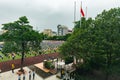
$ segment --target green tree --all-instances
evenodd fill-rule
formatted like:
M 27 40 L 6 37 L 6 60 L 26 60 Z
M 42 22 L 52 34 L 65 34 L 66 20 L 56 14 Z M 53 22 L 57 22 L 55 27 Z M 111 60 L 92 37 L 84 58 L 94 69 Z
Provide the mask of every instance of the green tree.
M 4 46 L 2 49 L 2 53 L 4 53 L 6 57 L 7 55 L 8 57 L 8 53 L 12 53 L 13 52 L 17 53 L 18 49 L 17 47 L 19 47 L 13 42 L 8 42 L 10 41 L 6 42 L 2 45 Z
M 107 76 L 108 76 L 109 72 L 110 71 L 111 71 L 112 64 L 115 64 L 112 62 L 118 62 L 118 60 L 120 60 L 118 57 L 120 57 L 119 52 L 120 54 L 120 25 L 119 27 L 120 23 L 120 8 L 115 8 L 108 11 L 105 11 L 105 10 L 95 18 L 95 23 L 96 33 L 95 31 L 96 36 L 95 34 L 96 38 L 95 36 L 96 41 L 95 41 L 97 45 L 95 48 L 96 49 L 101 53 L 107 55 L 105 56 L 106 58 L 106 62 Z M 107 78 L 106 76 L 106 80 L 108 80 L 108 77 Z M 97 41 L 98 39 L 99 41 L 99 42 Z
M 82 46 L 83 45 L 87 44 L 86 45 L 91 41 L 87 42 L 86 43 L 87 38 L 84 38 L 88 36 L 87 34 L 89 34 L 88 30 L 89 32 L 89 28 L 93 28 L 92 27 L 88 27 L 91 26 L 93 20 L 90 18 L 87 20 L 84 19 L 86 18 L 82 18 L 82 23 L 85 23 L 81 25 L 81 28 L 79 23 L 81 22 L 79 21 L 76 22 L 76 26 L 75 26 L 73 34 L 69 37 L 67 41 L 60 47 L 60 53 L 63 55 L 68 55 L 68 54 L 73 56 L 73 55 L 79 58 L 84 56 L 80 53 L 86 53 L 88 47 Z M 87 24 L 88 26 L 86 26 Z
M 48 40 L 62 40 L 66 41 L 71 34 L 67 34 L 64 36 L 49 36 L 45 39 Z
M 83 59 L 84 61 L 84 63 L 82 64 L 86 69 L 91 68 L 89 69 L 93 68 L 94 69 L 101 68 L 105 69 L 107 73 L 106 80 L 108 80 L 109 71 L 111 71 L 111 67 L 116 63 L 120 64 L 119 63 L 120 59 L 120 26 L 120 8 L 115 8 L 108 11 L 105 11 L 105 10 L 94 19 L 96 20 L 93 20 L 90 18 L 86 20 L 87 19 L 82 18 L 82 24 L 80 27 L 79 23 L 81 22 L 76 22 L 76 26 L 75 27 L 74 32 L 68 40 L 60 47 L 60 51 L 61 55 L 65 56 L 66 55 L 67 57 L 69 53 L 69 55 L 73 55 L 75 56 Z
M 35 32 L 30 24 L 29 26 L 29 22 L 27 18 L 25 17 L 27 16 L 22 16 L 24 17 L 20 17 L 19 20 L 9 23 L 3 24 L 3 28 L 2 29 L 7 31 L 3 34 L 2 33 L 2 37 L 5 43 L 6 42 L 11 42 L 19 47 L 17 47 L 17 48 L 20 53 L 21 51 L 22 56 L 21 57 L 21 71 L 23 71 L 23 64 L 25 52 L 26 52 L 32 49 L 32 50 L 36 51 L 40 49 L 40 43 L 42 40 L 41 36 L 36 30 Z M 14 51 L 13 49 L 12 51 Z

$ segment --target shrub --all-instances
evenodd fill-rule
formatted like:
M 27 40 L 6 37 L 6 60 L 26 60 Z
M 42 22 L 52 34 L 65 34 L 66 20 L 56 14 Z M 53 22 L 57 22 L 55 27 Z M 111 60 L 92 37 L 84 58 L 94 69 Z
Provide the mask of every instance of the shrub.
M 73 57 L 66 57 L 65 60 L 65 64 L 68 64 L 73 62 Z
M 55 67 L 52 63 L 51 61 L 45 61 L 44 63 L 44 67 L 48 69 L 54 69 Z

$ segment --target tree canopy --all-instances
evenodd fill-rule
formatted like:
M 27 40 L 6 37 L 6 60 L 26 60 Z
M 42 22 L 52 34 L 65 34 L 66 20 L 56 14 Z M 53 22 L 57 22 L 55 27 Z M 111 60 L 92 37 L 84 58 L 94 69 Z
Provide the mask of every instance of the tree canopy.
M 30 24 L 29 26 L 29 22 L 26 16 L 22 16 L 24 17 L 20 17 L 19 20 L 12 22 L 4 24 L 3 23 L 3 27 L 2 29 L 6 31 L 6 32 L 2 34 L 2 38 L 5 43 L 4 46 L 3 50 L 5 50 L 2 52 L 6 53 L 10 52 L 9 53 L 13 52 L 17 53 L 15 52 L 20 52 L 22 54 L 21 59 L 21 71 L 23 71 L 22 66 L 23 68 L 23 64 L 25 52 L 27 53 L 27 52 L 31 50 L 36 52 L 37 54 L 39 50 L 40 51 L 39 49 L 41 48 L 40 45 L 41 40 L 42 42 L 42 37 L 37 31 L 33 30 L 33 28 Z M 7 46 L 8 44 L 10 48 L 5 47 Z M 7 48 L 8 50 L 5 49 Z
M 29 26 L 29 22 L 28 19 L 24 16 L 22 17 L 20 17 L 19 20 L 12 22 L 4 24 L 3 23 L 3 28 L 2 29 L 6 31 L 3 35 L 2 33 L 2 38 L 4 42 L 12 42 L 13 45 L 17 47 L 16 48 L 19 50 L 17 51 L 21 51 L 22 48 L 21 47 L 22 42 L 24 42 L 25 46 L 25 50 L 27 51 L 28 49 L 32 48 L 32 50 L 36 50 L 34 49 L 38 47 L 40 48 L 40 45 L 39 45 L 42 39 L 41 36 L 37 31 L 33 30 L 33 28 L 30 24 Z M 14 49 L 11 51 L 14 52 Z
M 116 62 L 120 61 L 120 27 L 120 8 L 116 8 L 106 11 L 105 9 L 101 14 L 97 15 L 97 16 L 94 20 L 91 18 L 87 18 L 89 19 L 82 18 L 81 27 L 80 25 L 80 21 L 76 22 L 75 29 L 74 27 L 74 32 L 66 42 L 60 47 L 60 51 L 61 55 L 66 56 L 72 55 L 78 57 L 78 58 L 82 58 L 84 60 L 84 64 L 88 63 L 90 66 L 88 67 L 95 68 L 107 67 L 109 69 L 110 66 L 114 64 L 114 62 Z

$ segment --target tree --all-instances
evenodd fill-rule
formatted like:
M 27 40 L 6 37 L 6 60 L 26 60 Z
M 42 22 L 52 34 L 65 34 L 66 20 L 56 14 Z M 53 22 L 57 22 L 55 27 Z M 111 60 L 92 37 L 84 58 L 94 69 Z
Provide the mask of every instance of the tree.
M 102 68 L 106 70 L 107 70 L 107 75 L 106 80 L 108 80 L 108 78 L 109 72 L 112 66 L 113 65 L 117 62 L 119 65 L 120 57 L 120 26 L 119 28 L 120 22 L 120 8 L 115 8 L 108 11 L 105 11 L 105 10 L 95 18 L 95 20 L 90 19 L 86 20 L 83 17 L 82 20 L 82 24 L 80 27 L 79 22 L 79 21 L 77 22 L 75 27 L 74 32 L 71 36 L 60 48 L 60 53 L 65 56 L 65 55 L 68 56 L 68 54 L 71 55 L 73 55 L 80 58 L 83 58 L 84 62 L 82 65 L 86 65 L 88 66 L 84 68 L 90 68 L 95 69 L 100 68 L 98 69 Z M 99 66 L 96 66 L 97 65 Z
M 82 57 L 82 54 L 79 53 L 85 53 L 85 51 L 87 51 L 85 48 L 85 46 L 81 46 L 86 44 L 87 45 L 87 41 L 86 43 L 87 37 L 85 40 L 85 37 L 89 36 L 86 34 L 89 34 L 88 30 L 90 29 L 88 28 L 93 28 L 88 26 L 91 26 L 92 22 L 92 19 L 90 18 L 87 20 L 84 19 L 86 18 L 82 18 L 82 21 L 83 25 L 82 23 L 81 28 L 79 22 L 81 21 L 77 21 L 76 24 L 76 26 L 75 26 L 73 34 L 69 37 L 67 41 L 60 47 L 60 53 L 63 55 L 68 55 L 68 54 L 73 56 L 73 55 L 79 58 Z M 86 47 L 86 49 L 87 48 L 89 47 Z
M 40 43 L 42 40 L 41 36 L 36 30 L 35 32 L 30 24 L 29 26 L 29 22 L 27 18 L 25 17 L 27 16 L 22 16 L 24 17 L 20 17 L 19 20 L 9 23 L 3 24 L 3 28 L 2 29 L 7 31 L 3 34 L 2 35 L 4 42 L 11 42 L 19 47 L 17 47 L 19 53 L 20 51 L 22 55 L 21 58 L 21 71 L 23 71 L 23 67 L 24 57 L 25 52 L 27 52 L 32 49 L 32 50 L 36 51 L 40 49 Z
M 100 53 L 106 54 L 106 63 L 107 75 L 107 77 L 112 66 L 112 64 L 115 64 L 112 62 L 118 62 L 119 59 L 120 61 L 120 58 L 117 57 L 120 57 L 119 52 L 120 54 L 120 41 L 119 43 L 120 39 L 120 26 L 119 28 L 120 22 L 120 8 L 115 8 L 108 11 L 105 11 L 105 10 L 100 14 L 96 17 L 95 21 L 95 25 L 96 29 L 97 29 L 95 33 L 96 33 L 96 39 L 99 39 L 99 43 L 100 41 L 99 46 L 101 47 L 96 46 L 95 49 L 98 48 L 96 49 L 100 51 L 101 50 L 103 51 Z M 98 34 L 99 32 L 99 38 L 98 36 L 97 32 Z M 105 79 L 108 80 L 108 77 Z
M 12 53 L 13 52 L 17 53 L 18 49 L 17 47 L 19 47 L 13 42 L 8 42 L 10 41 L 6 42 L 2 45 L 4 46 L 2 49 L 2 53 L 4 53 L 6 57 L 7 55 L 8 57 L 8 53 Z

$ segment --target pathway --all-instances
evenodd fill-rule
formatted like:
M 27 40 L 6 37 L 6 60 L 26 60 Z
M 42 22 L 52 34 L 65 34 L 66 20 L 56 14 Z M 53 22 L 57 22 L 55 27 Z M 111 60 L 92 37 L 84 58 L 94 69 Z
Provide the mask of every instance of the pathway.
M 0 80 L 18 80 L 18 75 L 16 73 L 19 69 L 15 69 L 15 73 L 11 73 L 13 72 L 12 71 L 8 71 L 6 72 L 0 73 Z M 61 80 L 57 78 L 56 75 L 53 75 L 45 79 L 44 79 L 36 74 L 35 75 L 35 80 Z M 29 80 L 29 73 L 27 73 L 31 70 L 27 67 L 24 67 L 24 70 L 26 70 L 26 75 L 25 73 L 26 80 Z M 21 75 L 21 80 L 24 80 L 22 79 L 23 75 Z M 32 78 L 31 80 L 33 80 Z

